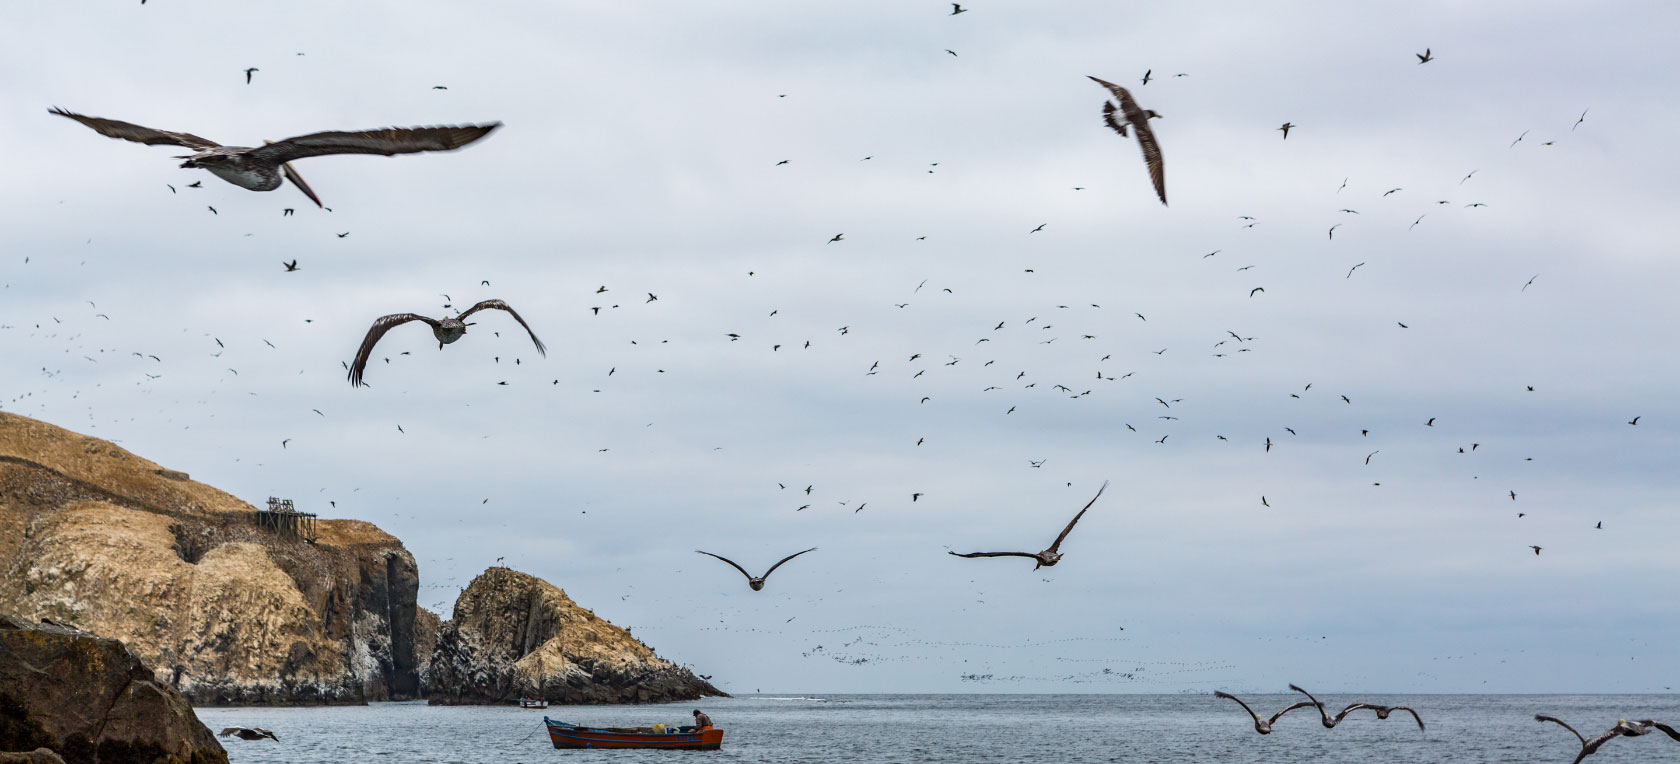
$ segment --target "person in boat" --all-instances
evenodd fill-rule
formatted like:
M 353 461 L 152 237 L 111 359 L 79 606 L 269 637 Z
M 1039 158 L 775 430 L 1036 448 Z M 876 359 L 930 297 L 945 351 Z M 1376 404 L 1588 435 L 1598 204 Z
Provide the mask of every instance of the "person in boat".
M 696 731 L 711 728 L 714 724 L 708 715 L 697 709 L 694 709 L 693 713 Z

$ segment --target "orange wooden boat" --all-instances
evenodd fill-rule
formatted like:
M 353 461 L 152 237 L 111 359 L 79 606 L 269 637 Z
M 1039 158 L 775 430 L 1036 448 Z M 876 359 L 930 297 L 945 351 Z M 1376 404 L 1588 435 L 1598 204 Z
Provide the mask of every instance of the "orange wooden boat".
M 665 726 L 626 728 L 593 728 L 553 720 L 545 716 L 544 721 L 554 748 L 651 748 L 681 750 L 717 750 L 721 748 L 723 730 L 715 727 L 702 728 Z

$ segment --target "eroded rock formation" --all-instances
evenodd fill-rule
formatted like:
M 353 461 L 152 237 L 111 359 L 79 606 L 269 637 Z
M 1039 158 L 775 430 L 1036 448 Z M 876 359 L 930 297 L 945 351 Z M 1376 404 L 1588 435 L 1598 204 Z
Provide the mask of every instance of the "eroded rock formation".
M 670 702 L 724 694 L 686 669 L 664 660 L 627 632 L 574 603 L 562 590 L 534 576 L 495 566 L 473 580 L 455 603 L 453 617 L 439 628 L 429 671 L 429 702 L 436 704 L 497 703 L 528 697 L 569 704 Z
M 51 762 L 55 757 L 39 753 L 38 748 L 48 748 L 72 764 L 122 764 L 159 761 L 189 764 L 227 764 L 227 755 L 210 731 L 197 718 L 184 696 L 162 683 L 122 642 L 51 624 L 36 624 L 0 615 L 0 750 L 36 752 L 14 755 L 13 762 Z
M 167 683 L 196 704 L 289 703 L 350 703 L 418 697 L 420 665 L 431 649 L 416 649 L 417 567 L 402 543 L 370 524 L 346 520 L 320 520 L 315 544 L 257 527 L 253 506 L 106 442 L 0 411 L 0 612 L 32 621 L 47 618 L 122 641 Z

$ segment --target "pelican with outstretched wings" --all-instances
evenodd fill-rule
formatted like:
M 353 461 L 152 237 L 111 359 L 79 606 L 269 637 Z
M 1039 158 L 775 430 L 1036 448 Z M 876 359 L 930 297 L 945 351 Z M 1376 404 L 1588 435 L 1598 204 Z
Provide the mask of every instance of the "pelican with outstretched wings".
M 1650 720 L 1633 721 L 1621 720 L 1609 730 L 1590 739 L 1586 738 L 1568 724 L 1555 717 L 1544 715 L 1536 715 L 1535 720 L 1541 722 L 1552 722 L 1568 730 L 1580 740 L 1582 748 L 1571 764 L 1577 764 L 1594 753 L 1606 743 L 1617 737 L 1634 737 L 1646 735 L 1653 731 L 1659 730 L 1676 740 L 1680 740 L 1680 732 L 1669 726 Z
M 389 128 L 360 131 L 328 131 L 293 137 L 256 147 L 225 146 L 192 134 L 159 130 L 117 120 L 85 116 L 54 107 L 50 113 L 72 119 L 107 137 L 151 145 L 174 145 L 194 150 L 194 154 L 175 157 L 186 160 L 180 167 L 205 169 L 236 186 L 255 191 L 272 191 L 288 179 L 320 207 L 323 203 L 288 163 L 302 158 L 339 154 L 371 154 L 387 156 L 430 151 L 451 151 L 479 140 L 500 126 L 500 122 L 483 125 Z
M 1057 565 L 1063 556 L 1059 551 L 1059 547 L 1088 509 L 1099 499 L 1109 482 L 1105 481 L 1091 501 L 1073 518 L 1061 532 L 1050 547 L 1037 553 L 1014 552 L 991 552 L 959 554 L 953 551 L 948 553 L 954 556 L 966 558 L 995 557 L 1023 557 L 1035 559 L 1035 569 Z
M 236 736 L 244 740 L 252 740 L 271 739 L 278 742 L 277 735 L 268 729 L 240 727 L 225 727 L 218 735 L 222 737 Z
M 1103 108 L 1104 123 L 1123 137 L 1128 137 L 1128 125 L 1134 130 L 1155 189 L 1163 205 L 1167 204 L 1163 160 L 1159 146 L 1148 123 L 1149 119 L 1162 117 L 1157 111 L 1140 109 L 1126 88 L 1090 75 L 1089 78 L 1108 89 L 1119 102 L 1118 108 L 1113 101 L 1105 101 Z M 1123 117 L 1125 121 L 1121 121 L 1118 117 Z
M 1375 712 L 1379 720 L 1386 720 L 1390 714 L 1396 711 L 1404 711 L 1411 714 L 1421 730 L 1426 728 L 1416 711 L 1407 706 L 1385 706 L 1360 702 L 1350 704 L 1333 717 L 1329 715 L 1322 704 L 1305 689 L 1290 683 L 1289 688 L 1306 696 L 1309 700 L 1306 704 L 1315 707 L 1320 712 L 1322 725 L 1328 729 L 1333 728 L 1347 717 L 1353 711 L 1364 709 L 1370 709 Z
M 444 345 L 452 343 L 464 336 L 467 327 L 474 324 L 465 321 L 471 314 L 484 309 L 498 309 L 508 312 L 528 333 L 540 354 L 546 355 L 546 349 L 525 321 L 511 306 L 499 299 L 490 299 L 479 302 L 455 318 L 436 319 L 411 313 L 391 314 L 378 318 L 369 329 L 349 369 L 349 380 L 354 387 L 362 386 L 366 365 L 376 344 L 391 328 L 413 321 L 421 321 L 430 325 L 441 350 Z
M 749 587 L 754 591 L 762 591 L 768 577 L 779 567 L 790 560 L 811 551 L 815 551 L 815 547 L 788 556 L 774 564 L 761 576 L 753 576 L 738 564 L 722 556 L 696 549 L 697 552 L 720 560 L 730 565 L 743 574 L 748 580 Z
M 1220 691 L 1215 691 L 1214 696 L 1235 701 L 1247 711 L 1253 719 L 1256 731 L 1263 736 L 1272 733 L 1272 725 L 1276 723 L 1278 719 L 1289 712 L 1299 708 L 1315 707 L 1316 703 L 1312 701 L 1299 701 L 1284 708 L 1273 715 L 1268 719 L 1264 719 L 1250 708 L 1245 702 L 1233 695 Z

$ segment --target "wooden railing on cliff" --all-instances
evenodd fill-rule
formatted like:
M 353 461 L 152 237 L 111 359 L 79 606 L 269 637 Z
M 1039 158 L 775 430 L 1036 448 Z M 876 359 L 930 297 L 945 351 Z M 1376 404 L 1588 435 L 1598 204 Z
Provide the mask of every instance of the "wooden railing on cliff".
M 299 538 L 311 544 L 316 541 L 316 527 L 317 515 L 313 513 L 296 512 L 292 500 L 270 496 L 268 500 L 268 509 L 256 511 L 256 519 L 259 527 L 273 531 L 282 537 Z

